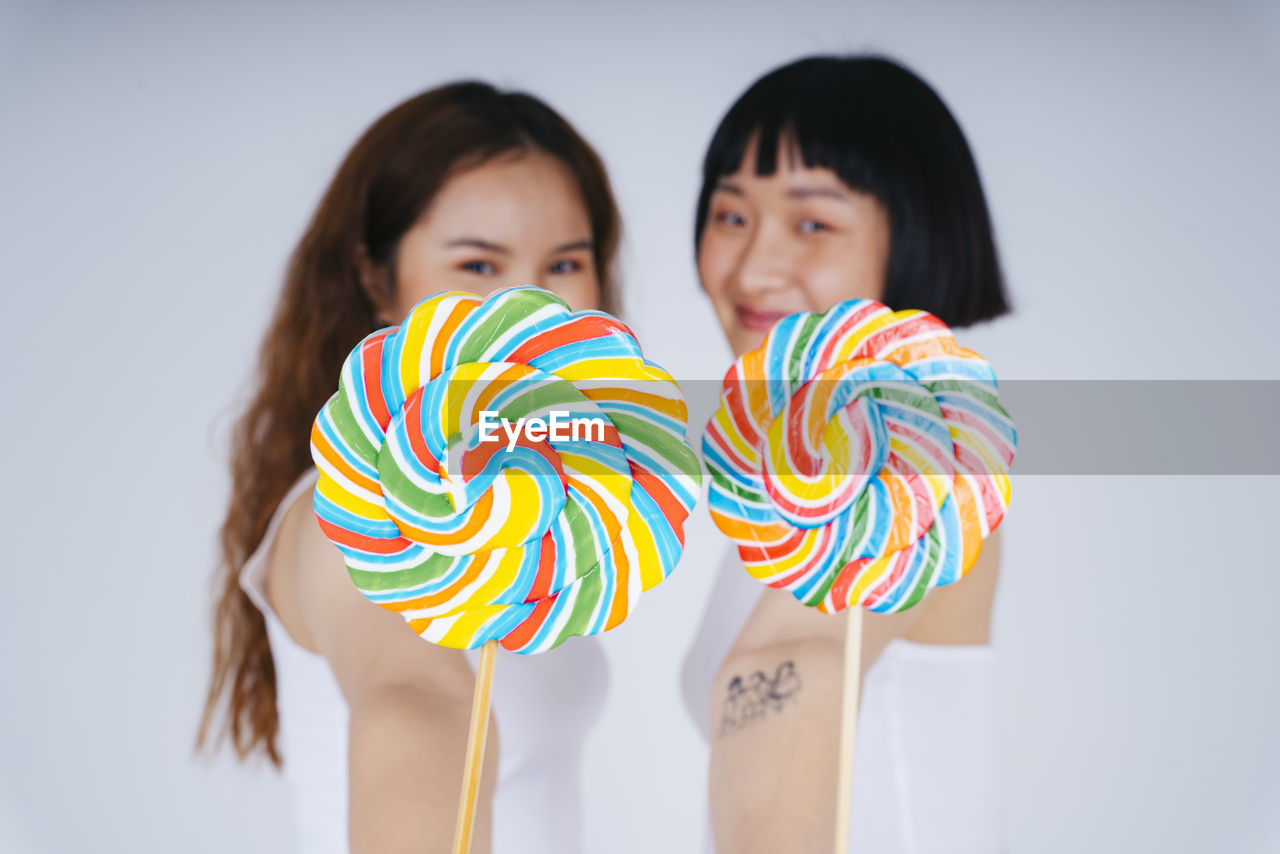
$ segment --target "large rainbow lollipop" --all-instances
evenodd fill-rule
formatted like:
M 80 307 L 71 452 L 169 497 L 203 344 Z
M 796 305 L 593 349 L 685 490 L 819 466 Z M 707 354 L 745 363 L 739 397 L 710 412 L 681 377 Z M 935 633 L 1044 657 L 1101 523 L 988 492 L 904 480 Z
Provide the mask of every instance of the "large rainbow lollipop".
M 494 639 L 507 649 L 527 654 L 552 649 L 571 636 L 591 635 L 615 627 L 628 616 L 639 594 L 670 574 L 683 548 L 683 524 L 700 494 L 700 464 L 685 437 L 688 410 L 678 387 L 667 372 L 646 360 L 627 326 L 603 312 L 571 312 L 563 300 L 539 288 L 518 287 L 482 299 L 467 293 L 445 292 L 419 303 L 401 325 L 371 334 L 352 351 L 343 368 L 339 389 L 314 420 L 311 451 L 320 472 L 313 505 L 325 533 L 343 552 L 352 581 L 369 599 L 403 616 L 412 629 L 431 642 L 455 648 L 477 648 Z M 492 416 L 509 425 L 542 417 L 543 434 L 481 431 L 481 420 Z M 544 429 L 556 410 L 584 428 L 570 432 Z
M 932 315 L 917 311 L 894 312 L 874 300 L 852 300 L 824 312 L 789 315 L 770 330 L 762 347 L 740 357 L 724 378 L 720 405 L 703 438 L 704 457 L 711 477 L 709 504 L 715 524 L 735 541 L 746 569 L 756 578 L 828 614 L 856 604 L 878 612 L 899 611 L 918 603 L 931 588 L 958 581 L 976 561 L 983 540 L 1000 522 L 1009 502 L 1008 470 L 1017 440 L 1013 425 L 998 401 L 995 373 L 977 354 L 958 346 L 947 327 Z M 861 611 L 855 608 L 845 630 L 844 685 L 834 852 L 848 852 L 852 766 L 860 681 Z
M 745 567 L 758 581 L 789 591 L 801 602 L 829 613 L 857 604 L 878 612 L 900 611 L 919 602 L 930 589 L 958 581 L 976 561 L 984 538 L 1000 523 L 1011 497 L 1007 473 L 1017 440 L 1013 424 L 998 402 L 995 373 L 979 355 L 957 345 L 948 327 L 930 313 L 892 310 L 872 300 L 851 300 L 823 312 L 788 315 L 769 332 L 762 347 L 740 357 L 724 379 L 720 406 L 703 437 L 704 456 L 711 479 L 709 505 L 716 525 L 736 542 Z

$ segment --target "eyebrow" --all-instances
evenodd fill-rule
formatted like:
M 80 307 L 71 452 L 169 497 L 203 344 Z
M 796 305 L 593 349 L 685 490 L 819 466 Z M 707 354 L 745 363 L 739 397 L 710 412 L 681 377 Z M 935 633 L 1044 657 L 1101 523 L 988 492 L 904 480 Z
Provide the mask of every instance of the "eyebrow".
M 827 188 L 798 186 L 787 189 L 787 193 L 789 197 L 801 199 L 817 197 L 833 198 L 839 200 L 847 200 L 850 196 L 845 192 L 835 188 Z M 718 181 L 715 190 L 743 197 L 744 192 L 738 185 L 725 181 Z
M 553 250 L 553 254 L 564 253 L 581 250 L 592 250 L 594 246 L 594 242 L 590 239 L 581 239 L 560 245 Z
M 823 197 L 841 200 L 845 200 L 849 198 L 848 194 L 840 190 L 833 188 L 799 187 L 792 187 L 787 190 L 789 196 L 795 198 L 800 198 Z
M 506 246 L 481 239 L 473 237 L 463 237 L 449 241 L 445 244 L 447 248 L 460 247 L 466 247 L 490 251 L 501 254 L 511 254 L 511 250 Z
M 463 237 L 449 241 L 445 244 L 447 248 L 461 247 L 474 248 L 506 255 L 512 254 L 512 250 L 507 246 L 482 239 L 473 237 Z M 553 254 L 569 252 L 579 250 L 591 250 L 595 244 L 589 239 L 580 239 L 556 247 L 552 250 Z

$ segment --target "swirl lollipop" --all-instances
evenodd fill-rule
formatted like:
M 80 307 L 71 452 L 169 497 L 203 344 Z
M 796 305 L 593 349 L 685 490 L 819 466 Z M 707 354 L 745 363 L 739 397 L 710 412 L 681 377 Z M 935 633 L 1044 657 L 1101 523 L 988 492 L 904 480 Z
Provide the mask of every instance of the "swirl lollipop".
M 572 313 L 559 298 L 538 288 L 513 288 L 484 299 L 464 293 L 444 293 L 418 304 L 402 325 L 374 333 L 358 345 L 344 364 L 340 387 L 316 418 L 312 435 L 313 456 L 320 471 L 314 506 L 324 532 L 343 551 L 353 582 L 370 600 L 399 613 L 427 640 L 453 648 L 476 648 L 493 639 L 514 652 L 547 651 L 574 635 L 592 635 L 622 623 L 641 592 L 660 582 L 674 567 L 683 546 L 683 524 L 698 497 L 700 474 L 696 457 L 684 437 L 687 409 L 678 387 L 666 372 L 646 361 L 627 326 L 601 312 Z M 531 442 L 523 434 L 511 448 L 507 434 L 478 429 L 485 411 L 510 424 L 555 412 L 604 426 Z
M 856 605 L 880 612 L 896 612 L 918 604 L 930 589 L 958 581 L 974 565 L 984 540 L 1002 520 L 1011 496 L 1007 473 L 1017 442 L 1013 424 L 999 403 L 995 373 L 978 354 L 958 346 L 946 324 L 921 311 L 894 311 L 873 300 L 843 301 L 826 312 L 789 315 L 770 330 L 762 347 L 741 356 L 724 378 L 720 406 L 704 434 L 703 453 L 711 479 L 709 505 L 716 526 L 736 542 L 744 566 L 752 576 L 827 614 Z M 860 655 L 860 610 L 855 609 L 846 634 L 845 706 L 837 842 L 847 846 L 849 789 Z
M 678 386 L 666 372 L 646 359 L 627 326 L 603 312 L 571 312 L 561 299 L 542 289 L 518 286 L 483 299 L 467 293 L 444 292 L 419 303 L 401 325 L 370 334 L 351 352 L 344 365 L 338 390 L 318 414 L 312 430 L 312 454 L 320 473 L 313 503 L 324 534 L 343 552 L 350 576 L 365 597 L 401 615 L 423 639 L 457 649 L 483 647 L 475 706 L 487 720 L 487 694 L 495 644 L 520 654 L 548 651 L 573 636 L 592 635 L 615 627 L 627 617 L 640 594 L 670 574 L 683 550 L 683 525 L 701 491 L 700 463 L 686 439 L 687 408 Z M 460 814 L 459 835 L 470 836 L 470 818 Z
M 855 604 L 881 613 L 902 610 L 919 602 L 929 589 L 955 582 L 974 565 L 984 539 L 999 524 L 1010 501 L 1008 470 L 1017 440 L 1011 420 L 999 404 L 994 372 L 978 354 L 958 346 L 947 327 L 932 315 L 917 311 L 894 312 L 871 299 L 842 302 L 823 314 L 791 314 L 771 330 L 761 348 L 741 356 L 724 379 L 720 407 L 704 435 L 703 452 L 711 479 L 709 506 L 716 525 L 736 542 L 746 570 L 764 583 L 790 592 L 800 601 L 829 614 Z

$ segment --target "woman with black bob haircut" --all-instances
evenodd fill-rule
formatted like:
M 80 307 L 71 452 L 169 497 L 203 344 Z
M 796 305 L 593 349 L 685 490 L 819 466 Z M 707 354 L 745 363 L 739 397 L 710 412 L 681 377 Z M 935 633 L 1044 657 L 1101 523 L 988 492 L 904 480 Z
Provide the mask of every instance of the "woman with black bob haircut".
M 775 175 L 780 155 L 799 156 L 806 168 L 827 168 L 848 188 L 875 197 L 888 215 L 891 238 L 882 302 L 895 309 L 912 308 L 931 312 L 950 326 L 964 326 L 1003 315 L 1009 311 L 988 208 L 973 157 L 960 127 L 941 99 L 926 82 L 894 61 L 878 57 L 815 57 L 794 62 L 763 77 L 734 104 L 717 129 L 705 157 L 695 225 L 695 252 L 701 247 L 713 196 L 723 180 L 744 165 L 744 153 L 752 146 L 755 175 Z
M 984 192 L 966 138 L 944 103 L 927 83 L 895 61 L 875 56 L 809 57 L 779 68 L 754 83 L 722 118 L 706 155 L 694 234 L 699 276 L 735 356 L 759 347 L 775 322 L 796 311 L 825 311 L 843 300 L 871 297 L 897 309 L 925 309 L 954 327 L 998 317 L 1009 310 Z M 863 613 L 861 701 L 853 779 L 851 850 L 862 852 L 987 852 L 1000 850 L 997 715 L 989 628 L 1000 555 L 999 534 L 993 535 L 963 583 L 933 591 L 920 605 L 897 614 Z M 719 852 L 831 852 L 836 806 L 845 615 L 814 614 L 785 591 L 767 588 L 748 577 L 731 549 L 684 672 L 685 701 L 710 741 L 709 799 L 711 830 Z

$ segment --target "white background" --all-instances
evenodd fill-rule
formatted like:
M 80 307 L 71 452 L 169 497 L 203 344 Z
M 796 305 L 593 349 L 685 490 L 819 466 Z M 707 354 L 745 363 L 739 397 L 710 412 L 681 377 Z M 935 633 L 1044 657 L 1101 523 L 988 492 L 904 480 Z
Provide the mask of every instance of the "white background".
M 679 377 L 719 376 L 728 356 L 692 273 L 691 222 L 701 154 L 720 115 L 753 78 L 800 53 L 873 48 L 907 61 L 936 86 L 965 127 L 982 168 L 1017 314 L 961 337 L 1012 378 L 1280 378 L 1276 257 L 1280 196 L 1280 12 L 1264 4 L 820 3 L 792 1 L 602 8 L 554 3 L 315 8 L 315 4 L 211 4 L 203 11 L 166 4 L 7 4 L 0 9 L 0 225 L 4 586 L 0 601 L 0 851 L 283 851 L 291 844 L 286 790 L 266 768 L 193 760 L 191 746 L 207 676 L 213 540 L 227 492 L 226 437 L 289 252 L 343 153 L 373 118 L 417 90 L 465 75 L 531 90 L 559 108 L 603 152 L 626 220 L 625 279 L 630 315 L 651 356 Z M 1277 478 L 1053 477 L 1017 476 L 994 634 L 1001 653 L 1009 850 L 1017 852 L 1259 852 L 1280 850 L 1280 737 L 1276 736 L 1279 567 L 1274 548 Z M 691 851 L 700 837 L 703 748 L 677 694 L 679 665 L 705 601 L 721 545 L 701 514 L 679 573 L 645 598 L 634 618 L 604 640 L 614 676 L 606 717 L 587 743 L 587 844 L 589 852 Z

